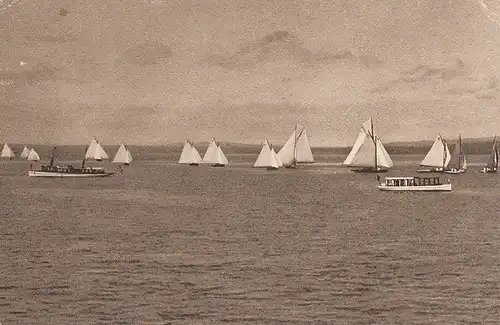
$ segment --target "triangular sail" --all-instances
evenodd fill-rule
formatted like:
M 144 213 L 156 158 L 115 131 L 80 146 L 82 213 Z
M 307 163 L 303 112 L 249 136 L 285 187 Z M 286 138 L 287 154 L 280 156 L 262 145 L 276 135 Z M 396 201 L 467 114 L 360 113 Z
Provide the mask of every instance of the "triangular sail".
M 366 168 L 371 167 L 375 167 L 375 144 L 372 138 L 367 134 L 365 134 L 365 137 L 358 150 L 354 157 L 349 165 L 351 167 L 361 167 Z
M 298 163 L 313 163 L 314 159 L 308 139 L 305 129 L 299 136 L 296 145 L 296 158 Z
M 29 153 L 27 159 L 29 161 L 33 161 L 37 162 L 41 159 L 40 158 L 38 154 L 35 150 L 36 149 L 32 148 Z
M 190 163 L 200 163 L 202 159 L 198 151 L 192 143 L 191 144 L 190 159 Z
M 351 165 L 355 157 L 364 141 L 367 136 L 367 135 L 362 128 L 360 132 L 357 137 L 350 152 L 343 163 L 343 165 Z
M 190 142 L 188 141 L 185 142 L 185 143 L 178 162 L 180 164 L 189 164 L 191 159 L 192 151 L 192 147 Z
M 280 165 L 280 160 L 273 148 L 271 147 L 270 151 L 269 152 L 269 158 L 270 156 L 269 163 L 269 167 L 277 168 L 282 167 L 282 162 Z
M 285 166 L 290 166 L 294 164 L 295 160 L 295 143 L 296 133 L 295 130 L 281 149 L 277 154 L 280 159 Z
M 107 154 L 101 145 L 94 136 L 90 143 L 86 152 L 85 157 L 87 159 L 101 160 L 108 159 L 108 155 Z
M 447 145 L 445 141 L 439 134 L 425 157 L 421 162 L 420 165 L 421 166 L 440 168 L 446 168 L 450 160 L 450 153 Z
M 130 154 L 123 143 L 121 143 L 117 152 L 112 162 L 113 163 L 117 163 L 130 164 L 131 160 L 130 158 L 131 156 Z
M 14 158 L 15 156 L 14 152 L 13 151 L 7 143 L 5 143 L 2 150 L 0 157 L 7 158 Z
M 132 155 L 131 155 L 129 150 L 127 148 L 128 159 L 129 157 L 129 162 L 130 164 L 133 160 Z
M 30 151 L 25 145 L 24 147 L 20 156 L 21 156 L 21 158 L 27 159 L 29 155 Z
M 219 155 L 217 142 L 216 141 L 213 137 L 208 147 L 202 160 L 203 163 L 217 163 Z
M 461 137 L 459 134 L 459 140 L 458 140 L 456 145 L 455 146 L 454 151 L 450 159 L 448 166 L 449 169 L 454 169 L 458 170 L 463 169 L 465 170 L 467 166 L 465 157 L 463 151 Z
M 253 167 L 268 167 L 268 164 L 270 152 L 271 150 L 268 142 L 266 138 L 262 146 L 262 148 L 257 159 L 254 164 Z
M 228 161 L 219 144 L 217 147 L 217 155 L 216 159 L 217 159 L 215 163 L 223 165 L 227 165 L 228 163 Z
M 380 139 L 377 136 L 377 167 L 389 168 L 393 168 L 394 164 L 391 158 Z

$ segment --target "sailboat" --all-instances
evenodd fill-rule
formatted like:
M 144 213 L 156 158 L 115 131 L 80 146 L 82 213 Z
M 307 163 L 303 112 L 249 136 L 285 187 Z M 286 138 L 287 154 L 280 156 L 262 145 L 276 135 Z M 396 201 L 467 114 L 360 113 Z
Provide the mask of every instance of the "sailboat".
M 186 140 L 178 163 L 181 164 L 188 164 L 192 166 L 198 166 L 202 159 L 199 153 L 192 142 L 188 140 Z
M 459 133 L 459 138 L 456 145 L 455 146 L 454 151 L 450 159 L 450 161 L 447 167 L 448 168 L 444 170 L 445 173 L 454 174 L 464 173 L 466 171 L 467 167 L 467 162 L 463 150 L 462 142 L 460 134 Z
M 496 173 L 498 168 L 499 162 L 499 152 L 496 148 L 496 134 L 493 141 L 493 146 L 489 157 L 485 167 L 484 168 L 480 170 L 480 172 L 485 173 Z
M 100 177 L 105 177 L 109 176 L 113 174 L 112 172 L 106 172 L 103 167 L 97 168 L 90 167 L 85 167 L 85 157 L 82 161 L 82 168 L 75 168 L 71 165 L 66 166 L 62 166 L 54 165 L 55 158 L 56 154 L 56 147 L 54 147 L 52 156 L 48 165 L 42 165 L 39 170 L 34 170 L 30 169 L 28 172 L 28 176 L 39 177 L 68 177 L 77 178 Z
M 450 161 L 451 157 L 449 149 L 447 143 L 439 133 L 436 139 L 425 157 L 420 164 L 420 166 L 429 167 L 424 169 L 419 169 L 416 171 L 420 173 L 427 172 L 442 172 L 448 165 Z
M 24 146 L 24 147 L 20 155 L 22 157 L 20 158 L 26 159 L 28 158 L 30 151 L 27 147 L 28 146 Z
M 13 151 L 7 143 L 5 143 L 1 153 L 0 156 L 0 157 L 4 158 L 8 158 L 11 159 L 15 158 L 15 155 Z
M 28 161 L 32 161 L 37 162 L 41 159 L 40 158 L 38 154 L 35 150 L 36 149 L 32 148 L 29 153 L 27 159 Z
M 121 143 L 119 148 L 112 162 L 113 163 L 117 163 L 121 164 L 128 165 L 132 162 L 132 157 L 130 153 L 123 143 Z
M 101 145 L 94 136 L 89 145 L 85 155 L 85 159 L 93 159 L 97 161 L 101 161 L 109 158 L 108 157 L 108 156 Z
M 366 172 L 370 173 L 387 172 L 394 165 L 392 160 L 380 139 L 375 133 L 372 118 L 370 118 L 362 124 L 361 129 L 349 154 L 343 163 L 344 166 L 351 167 L 353 172 Z
M 285 167 L 286 168 L 296 168 L 297 163 L 314 163 L 314 158 L 312 154 L 311 149 L 306 132 L 305 127 L 301 126 L 300 124 L 296 124 L 295 128 L 292 134 L 284 145 L 281 149 L 277 154 L 280 159 Z
M 266 167 L 269 170 L 277 170 L 278 168 L 283 166 L 283 163 L 279 157 L 276 153 L 273 147 L 269 143 L 267 139 L 265 139 L 262 148 L 258 157 L 253 166 L 253 167 L 260 168 Z
M 201 163 L 211 164 L 212 167 L 222 167 L 228 164 L 228 161 L 220 146 L 220 142 L 219 144 L 213 137 L 202 160 Z

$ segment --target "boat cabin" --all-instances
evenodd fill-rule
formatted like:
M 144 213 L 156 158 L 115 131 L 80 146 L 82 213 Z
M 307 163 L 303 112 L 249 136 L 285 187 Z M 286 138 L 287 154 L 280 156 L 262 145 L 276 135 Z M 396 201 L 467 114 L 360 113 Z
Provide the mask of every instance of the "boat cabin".
M 76 173 L 83 174 L 90 173 L 94 174 L 105 173 L 104 168 L 100 167 L 96 168 L 90 167 L 86 167 L 82 169 L 75 169 L 72 165 L 64 166 L 60 166 L 42 165 L 40 169 L 41 169 L 42 172 L 46 172 L 67 173 Z
M 401 186 L 434 186 L 443 184 L 439 177 L 386 177 L 385 180 L 385 186 L 394 186 L 396 187 Z

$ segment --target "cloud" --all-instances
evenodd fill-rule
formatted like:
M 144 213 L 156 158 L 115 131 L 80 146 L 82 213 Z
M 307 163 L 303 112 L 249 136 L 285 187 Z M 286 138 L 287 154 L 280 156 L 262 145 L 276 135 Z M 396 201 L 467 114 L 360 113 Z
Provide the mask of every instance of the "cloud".
M 497 77 L 493 75 L 487 76 L 478 76 L 471 73 L 463 61 L 458 59 L 453 62 L 444 63 L 440 65 L 419 65 L 412 69 L 400 72 L 395 78 L 372 88 L 371 92 L 375 94 L 382 94 L 397 93 L 401 95 L 408 93 L 422 93 L 433 94 L 441 96 L 447 95 L 458 96 L 472 96 L 476 98 L 490 98 L 495 97 L 498 92 L 498 82 Z
M 0 85 L 23 84 L 32 84 L 44 81 L 51 80 L 55 80 L 56 76 L 60 69 L 46 65 L 41 65 L 33 67 L 32 69 L 27 69 L 23 68 L 14 70 L 7 69 L 3 70 L 0 70 Z
M 157 64 L 171 57 L 172 55 L 172 50 L 166 45 L 162 43 L 158 42 L 147 42 L 128 49 L 125 52 L 123 56 L 124 61 L 130 64 L 137 65 L 152 65 Z
M 228 56 L 218 55 L 209 57 L 208 62 L 214 65 L 230 69 L 250 69 L 254 68 L 260 63 L 271 60 L 288 59 L 296 62 L 305 66 L 325 65 L 341 61 L 354 61 L 359 62 L 365 65 L 370 65 L 380 63 L 377 59 L 367 56 L 356 57 L 352 52 L 345 50 L 333 53 L 329 52 L 316 52 L 309 49 L 305 46 L 301 39 L 287 31 L 275 31 L 255 42 L 244 46 L 234 53 Z
M 55 43 L 57 44 L 62 43 L 66 43 L 76 41 L 77 39 L 76 37 L 68 33 L 62 34 L 52 34 L 48 33 L 46 34 L 37 34 L 25 35 L 24 38 L 29 41 L 41 42 L 50 43 Z

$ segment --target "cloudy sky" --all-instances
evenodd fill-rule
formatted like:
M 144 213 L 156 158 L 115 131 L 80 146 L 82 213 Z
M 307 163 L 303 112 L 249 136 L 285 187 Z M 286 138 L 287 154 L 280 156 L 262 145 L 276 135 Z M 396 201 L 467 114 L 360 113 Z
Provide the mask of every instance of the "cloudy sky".
M 277 144 L 285 143 L 296 122 L 306 126 L 312 145 L 352 145 L 362 122 L 372 115 L 378 132 L 384 141 L 435 139 L 437 131 L 450 138 L 461 132 L 463 137 L 487 137 L 500 132 L 500 22 L 500 0 L 347 0 L 275 0 L 271 1 L 247 0 L 108 0 L 104 1 L 44 0 L 0 0 L 0 142 L 73 144 L 88 142 L 93 134 L 104 143 L 159 144 L 186 140 L 207 141 L 213 136 L 222 141 L 260 143 L 264 137 Z

